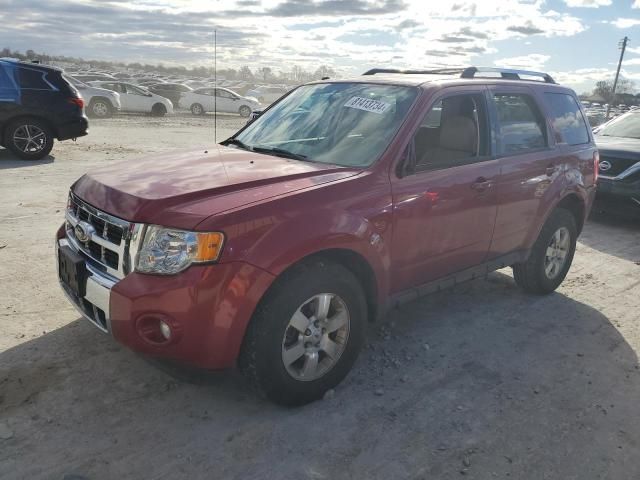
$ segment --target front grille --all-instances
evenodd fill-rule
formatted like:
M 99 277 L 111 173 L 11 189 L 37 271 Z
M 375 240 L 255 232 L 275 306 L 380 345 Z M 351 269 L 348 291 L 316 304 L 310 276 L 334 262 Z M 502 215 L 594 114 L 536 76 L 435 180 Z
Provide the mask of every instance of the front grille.
M 628 159 L 606 156 L 600 156 L 600 174 L 602 175 L 614 177 L 622 173 L 635 164 L 638 163 L 638 159 Z M 608 162 L 612 167 L 606 170 L 601 169 L 604 162 Z
M 93 266 L 117 279 L 123 278 L 128 272 L 130 266 L 125 262 L 128 251 L 128 243 L 134 224 L 112 216 L 88 204 L 70 193 L 66 215 L 67 223 L 67 238 L 71 241 L 71 245 L 88 259 Z M 76 235 L 75 228 L 79 223 L 92 230 L 89 238 L 80 238 Z

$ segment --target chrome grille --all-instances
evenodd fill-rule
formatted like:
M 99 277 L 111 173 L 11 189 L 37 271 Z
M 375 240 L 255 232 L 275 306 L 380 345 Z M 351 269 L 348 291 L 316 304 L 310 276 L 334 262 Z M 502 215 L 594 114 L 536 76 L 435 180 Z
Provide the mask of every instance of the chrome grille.
M 132 263 L 129 258 L 129 246 L 132 235 L 138 231 L 138 225 L 113 216 L 99 210 L 83 201 L 70 192 L 66 215 L 66 228 L 67 238 L 73 248 L 83 254 L 92 265 L 101 271 L 116 279 L 120 279 L 130 272 Z M 80 239 L 76 234 L 75 227 L 80 223 L 91 226 L 92 230 L 88 238 Z

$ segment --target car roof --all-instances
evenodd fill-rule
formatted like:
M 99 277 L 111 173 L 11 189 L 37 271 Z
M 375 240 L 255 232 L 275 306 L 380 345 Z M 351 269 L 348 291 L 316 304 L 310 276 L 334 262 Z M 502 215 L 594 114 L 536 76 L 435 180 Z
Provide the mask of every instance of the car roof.
M 328 79 L 312 83 L 337 82 L 349 82 L 415 86 L 424 88 L 463 85 L 479 85 L 477 84 L 520 86 L 524 85 L 571 91 L 571 89 L 558 85 L 547 73 L 519 70 L 473 67 L 465 69 L 435 69 L 430 71 L 379 69 L 373 69 L 359 76 L 337 80 Z M 542 80 L 534 80 L 535 76 Z
M 18 59 L 12 58 L 2 57 L 0 59 L 0 63 L 8 63 L 25 67 L 30 68 L 46 71 L 64 72 L 61 68 L 49 65 L 45 65 L 38 63 L 23 61 Z

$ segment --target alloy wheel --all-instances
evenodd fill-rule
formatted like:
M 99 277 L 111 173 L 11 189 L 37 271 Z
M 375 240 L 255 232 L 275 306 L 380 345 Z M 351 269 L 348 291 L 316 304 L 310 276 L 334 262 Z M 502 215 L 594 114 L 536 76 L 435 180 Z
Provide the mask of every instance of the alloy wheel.
M 311 381 L 320 378 L 333 368 L 346 348 L 349 335 L 350 323 L 350 316 L 346 304 L 337 294 L 323 293 L 310 298 L 299 307 L 291 318 L 287 326 L 282 344 L 282 360 L 285 367 L 290 376 L 299 381 Z
M 565 227 L 560 227 L 554 234 L 551 239 L 546 251 L 544 264 L 545 274 L 549 279 L 553 279 L 557 277 L 564 267 L 566 262 L 570 246 L 570 235 L 569 230 Z
M 109 111 L 108 106 L 103 102 L 96 102 L 93 106 L 92 110 L 95 115 L 99 117 L 103 117 L 108 115 Z
M 19 127 L 14 131 L 13 140 L 15 147 L 24 153 L 33 154 L 38 153 L 46 147 L 47 141 L 47 135 L 40 127 L 28 124 Z

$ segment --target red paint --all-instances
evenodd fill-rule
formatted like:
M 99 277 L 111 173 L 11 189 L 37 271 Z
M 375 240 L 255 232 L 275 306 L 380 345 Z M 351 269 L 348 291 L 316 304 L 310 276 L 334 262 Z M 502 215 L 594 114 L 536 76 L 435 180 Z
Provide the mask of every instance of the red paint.
M 585 218 L 589 211 L 594 191 L 594 142 L 577 149 L 552 142 L 548 150 L 502 158 L 399 178 L 396 172 L 406 146 L 422 118 L 447 85 L 427 83 L 396 137 L 376 164 L 363 170 L 282 159 L 224 147 L 160 156 L 114 165 L 81 178 L 73 187 L 76 194 L 92 205 L 127 220 L 204 231 L 222 231 L 226 237 L 224 251 L 217 265 L 192 267 L 174 277 L 132 273 L 113 287 L 111 299 L 111 323 L 114 336 L 132 349 L 213 369 L 232 366 L 239 351 L 245 331 L 258 303 L 280 273 L 308 255 L 331 249 L 350 250 L 367 262 L 374 273 L 377 296 L 374 300 L 382 309 L 390 295 L 516 250 L 529 250 L 551 209 L 570 194 L 583 203 Z M 163 315 L 180 334 L 180 338 L 162 346 L 153 346 L 141 338 L 134 325 L 142 315 Z M 502 81 L 489 89 L 475 81 L 451 81 L 446 91 L 487 92 L 491 88 L 525 90 L 541 100 L 537 90 L 571 92 L 558 86 Z

